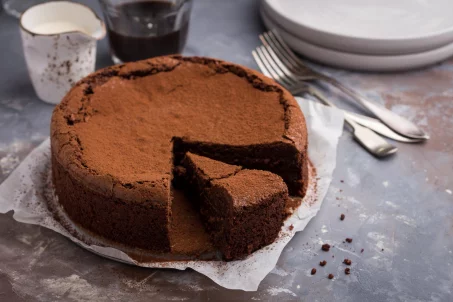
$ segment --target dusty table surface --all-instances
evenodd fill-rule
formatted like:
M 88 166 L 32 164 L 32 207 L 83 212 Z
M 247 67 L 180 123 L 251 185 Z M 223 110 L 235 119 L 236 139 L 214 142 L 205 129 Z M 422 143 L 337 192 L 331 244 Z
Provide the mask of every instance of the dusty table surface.
M 11 213 L 0 216 L 0 301 L 53 301 L 59 299 L 69 301 L 194 301 L 198 300 L 229 301 L 239 300 L 306 301 L 453 301 L 453 59 L 423 70 L 394 74 L 365 74 L 314 66 L 336 77 L 375 101 L 411 119 L 431 134 L 432 140 L 422 145 L 396 144 L 400 150 L 395 157 L 380 161 L 369 155 L 354 142 L 346 130 L 340 140 L 336 170 L 328 195 L 318 216 L 311 221 L 304 232 L 297 234 L 284 251 L 275 269 L 264 279 L 257 292 L 232 291 L 222 288 L 206 277 L 193 271 L 160 270 L 139 268 L 110 261 L 85 251 L 58 234 L 44 228 L 14 222 Z M 16 165 L 36 146 L 48 136 L 52 106 L 38 100 L 29 80 L 22 52 L 17 20 L 2 13 L 0 17 L 0 181 L 4 180 Z M 250 52 L 259 42 L 257 35 L 264 29 L 258 15 L 258 1 L 228 1 L 196 0 L 194 6 L 188 43 L 184 54 L 217 57 L 257 69 Z M 97 64 L 99 68 L 111 64 L 105 39 L 99 43 Z M 354 104 L 331 91 L 332 101 L 345 108 L 360 111 Z M 343 258 L 352 259 L 351 275 L 345 276 Z M 329 253 L 320 251 L 321 244 L 327 242 L 334 246 Z M 85 1 L 98 10 L 97 1 Z M 317 264 L 322 260 L 328 260 L 324 268 Z M 352 244 L 342 242 L 348 237 L 353 238 Z M 313 267 L 318 268 L 315 276 L 309 274 Z M 339 219 L 341 212 L 347 216 L 343 222 Z M 336 275 L 332 281 L 326 277 L 329 273 Z

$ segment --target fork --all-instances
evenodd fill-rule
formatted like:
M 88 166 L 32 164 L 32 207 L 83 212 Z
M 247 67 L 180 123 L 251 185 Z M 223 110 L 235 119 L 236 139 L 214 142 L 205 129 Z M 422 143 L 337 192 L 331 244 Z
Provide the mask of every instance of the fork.
M 279 67 L 281 67 L 274 62 L 264 46 L 261 46 L 252 51 L 252 54 L 256 62 L 263 73 L 265 75 L 272 78 L 294 95 L 299 94 L 308 93 L 314 96 L 322 102 L 330 106 L 337 107 L 329 101 L 318 90 L 299 80 L 291 76 L 285 74 Z M 371 130 L 358 124 L 346 116 L 344 118 L 346 122 L 352 129 L 354 138 L 370 153 L 377 157 L 385 157 L 393 154 L 397 152 L 397 148 L 389 143 L 381 137 Z
M 374 104 L 366 99 L 358 93 L 342 84 L 335 79 L 324 74 L 318 72 L 305 65 L 292 51 L 289 47 L 283 40 L 276 30 L 272 30 L 259 36 L 265 46 L 274 60 L 279 64 L 283 72 L 289 76 L 304 81 L 311 81 L 320 80 L 332 85 L 348 95 L 358 102 L 367 109 L 385 124 L 396 132 L 404 136 L 415 139 L 424 140 L 429 139 L 429 135 L 408 120 L 380 105 Z

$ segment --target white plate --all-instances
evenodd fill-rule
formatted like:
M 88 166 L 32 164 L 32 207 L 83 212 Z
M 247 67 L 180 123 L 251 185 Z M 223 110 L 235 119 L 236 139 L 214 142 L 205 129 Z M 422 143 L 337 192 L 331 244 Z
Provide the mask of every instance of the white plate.
M 453 42 L 453 0 L 263 0 L 262 6 L 267 14 L 290 33 L 310 43 L 327 48 L 353 53 L 383 55 L 390 55 L 415 53 L 435 49 Z
M 420 53 L 405 55 L 383 56 L 364 55 L 342 52 L 317 46 L 302 40 L 289 33 L 283 29 L 267 16 L 262 9 L 261 14 L 265 26 L 269 29 L 275 28 L 292 49 L 305 56 L 316 61 L 337 67 L 356 70 L 367 71 L 399 71 L 418 68 L 440 62 L 448 58 L 453 55 L 453 43 L 451 43 L 436 49 Z

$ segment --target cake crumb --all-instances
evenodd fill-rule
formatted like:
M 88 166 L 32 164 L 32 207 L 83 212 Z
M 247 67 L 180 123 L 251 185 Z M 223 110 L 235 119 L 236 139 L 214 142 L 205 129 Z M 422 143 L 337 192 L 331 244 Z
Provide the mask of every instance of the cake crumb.
M 382 251 L 384 251 L 383 247 L 381 250 Z
M 316 273 L 316 268 L 312 268 L 311 273 L 311 275 L 315 275 Z
M 345 241 L 349 243 L 351 243 L 353 239 L 351 238 L 346 238 Z
M 350 268 L 345 268 L 345 274 L 348 275 L 350 274 Z
M 291 231 L 295 228 L 294 227 L 292 224 L 289 226 L 289 230 Z
M 344 183 L 344 180 L 340 180 L 341 183 Z
M 345 214 L 342 213 L 340 216 L 340 220 L 343 221 L 345 218 Z
M 333 279 L 334 277 L 334 275 L 333 274 L 329 274 L 328 277 L 328 279 Z
M 343 262 L 343 263 L 347 265 L 351 265 L 352 263 L 352 261 L 350 259 L 346 258 L 345 258 Z
M 322 246 L 322 250 L 328 252 L 330 249 L 330 245 L 326 243 L 327 244 L 323 244 Z
M 361 253 L 365 252 L 364 251 L 364 249 L 361 249 Z
M 322 261 L 318 264 L 323 267 L 327 264 L 327 261 L 325 260 Z

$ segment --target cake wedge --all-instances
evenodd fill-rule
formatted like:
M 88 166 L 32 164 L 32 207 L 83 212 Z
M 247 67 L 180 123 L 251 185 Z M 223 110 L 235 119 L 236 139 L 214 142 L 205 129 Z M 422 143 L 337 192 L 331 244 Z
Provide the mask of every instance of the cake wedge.
M 202 219 L 214 245 L 221 253 L 225 260 L 240 259 L 263 247 L 272 243 L 276 239 L 286 216 L 285 208 L 288 198 L 288 188 L 280 176 L 267 171 L 243 169 L 239 166 L 230 165 L 188 152 L 182 162 L 182 167 L 178 167 L 178 176 L 184 178 L 185 190 L 196 203 L 199 208 Z

